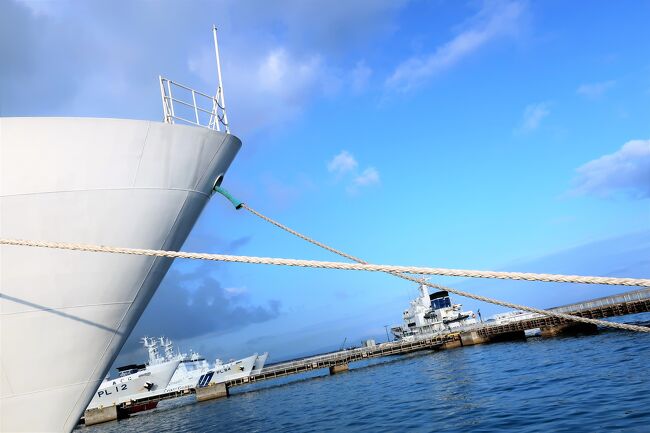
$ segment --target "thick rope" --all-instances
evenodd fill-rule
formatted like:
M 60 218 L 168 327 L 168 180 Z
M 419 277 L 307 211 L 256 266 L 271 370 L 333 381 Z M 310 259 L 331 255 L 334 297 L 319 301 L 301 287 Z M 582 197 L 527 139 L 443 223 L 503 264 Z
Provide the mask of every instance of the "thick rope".
M 0 245 L 23 246 L 77 251 L 134 255 L 230 262 L 332 269 L 373 271 L 378 272 L 386 272 L 414 282 L 421 282 L 431 287 L 446 290 L 459 295 L 503 306 L 560 318 L 616 328 L 642 332 L 650 332 L 650 328 L 585 318 L 515 304 L 497 300 L 429 283 L 420 279 L 401 274 L 408 273 L 431 275 L 444 275 L 467 276 L 467 273 L 486 273 L 482 271 L 463 271 L 432 268 L 380 265 L 375 265 L 362 263 L 356 264 L 333 262 L 242 256 L 201 253 L 194 253 L 160 250 L 114 247 L 96 245 L 50 242 L 0 238 Z M 547 281 L 593 283 L 599 284 L 645 286 L 650 285 L 650 280 L 617 278 L 558 276 L 542 274 L 514 274 L 526 276 L 526 278 L 509 278 L 513 279 L 525 279 L 535 281 Z M 493 276 L 488 278 L 506 278 Z M 513 274 L 505 272 L 496 274 Z
M 383 272 L 390 272 L 430 275 L 517 280 L 590 284 L 633 286 L 650 287 L 650 280 L 645 279 L 583 276 L 506 272 L 484 271 L 438 268 L 350 263 L 279 258 L 213 254 L 117 247 L 84 244 L 49 242 L 28 240 L 0 238 L 0 244 L 93 252 L 101 252 L 173 258 L 181 258 L 242 263 L 315 268 Z
M 642 332 L 650 333 L 650 328 L 634 325 L 616 323 L 603 320 L 593 319 L 545 310 L 512 303 L 495 299 L 432 283 L 420 278 L 416 278 L 406 274 L 397 272 L 387 272 L 397 277 L 417 283 L 439 290 L 444 290 L 465 297 L 509 308 L 540 314 L 546 316 L 555 317 L 567 320 L 575 321 L 607 327 Z M 260 218 L 283 230 L 319 247 L 338 255 L 344 257 L 361 264 L 368 264 L 366 261 L 338 250 L 306 236 L 262 214 L 253 209 L 246 204 L 239 202 L 238 208 L 243 208 Z

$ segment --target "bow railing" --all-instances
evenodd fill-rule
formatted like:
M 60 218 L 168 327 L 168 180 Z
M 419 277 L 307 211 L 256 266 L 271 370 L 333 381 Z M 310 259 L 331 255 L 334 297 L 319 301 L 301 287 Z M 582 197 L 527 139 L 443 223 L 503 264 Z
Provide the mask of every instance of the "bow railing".
M 220 95 L 215 96 L 211 96 L 169 79 L 160 76 L 159 78 L 165 123 L 174 123 L 177 121 L 218 131 L 224 130 L 226 133 L 230 133 L 225 108 L 220 102 Z

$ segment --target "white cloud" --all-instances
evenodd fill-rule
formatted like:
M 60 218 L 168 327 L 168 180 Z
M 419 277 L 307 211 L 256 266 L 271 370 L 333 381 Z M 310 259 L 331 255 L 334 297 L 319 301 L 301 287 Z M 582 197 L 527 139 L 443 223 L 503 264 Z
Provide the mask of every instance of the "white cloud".
M 608 81 L 601 82 L 595 83 L 583 84 L 578 87 L 577 93 L 588 98 L 592 99 L 596 99 L 602 96 L 611 88 L 617 83 L 613 79 Z
M 226 287 L 223 289 L 224 295 L 227 299 L 229 299 L 239 297 L 243 295 L 248 293 L 250 291 L 245 287 Z
M 611 154 L 605 155 L 589 162 L 576 169 L 575 186 L 571 193 L 583 195 L 590 194 L 603 197 L 608 197 L 620 193 L 639 199 L 650 198 L 650 140 L 631 140 L 626 143 L 617 151 Z
M 380 178 L 379 173 L 377 169 L 373 167 L 368 167 L 360 174 L 353 179 L 353 184 L 357 186 L 369 186 L 377 184 L 380 182 Z
M 451 67 L 486 44 L 497 38 L 516 34 L 525 11 L 524 2 L 485 2 L 483 8 L 469 21 L 469 25 L 466 29 L 444 44 L 440 46 L 431 54 L 423 56 L 415 56 L 401 63 L 386 81 L 387 87 L 398 90 L 407 91 L 416 86 L 433 75 Z
M 374 167 L 368 167 L 359 173 L 358 168 L 359 164 L 352 154 L 347 151 L 343 150 L 329 161 L 327 165 L 328 171 L 336 175 L 337 180 L 343 180 L 347 183 L 346 190 L 349 194 L 357 194 L 361 188 L 369 187 L 380 183 L 380 175 L 378 170 Z
M 213 23 L 218 24 L 225 95 L 233 131 L 245 139 L 251 132 L 284 126 L 318 98 L 335 94 L 344 87 L 352 91 L 353 80 L 362 89 L 366 70 L 355 65 L 361 49 L 372 43 L 380 35 L 392 32 L 398 16 L 395 12 L 406 4 L 401 0 L 365 0 L 343 3 L 324 1 L 280 0 L 274 3 L 234 0 L 220 1 L 217 15 L 211 2 L 166 2 L 164 8 L 155 2 L 132 2 L 125 0 L 85 2 L 82 9 L 67 1 L 12 0 L 0 2 L 0 40 L 0 52 L 4 61 L 0 63 L 0 103 L 4 115 L 78 115 L 102 117 L 159 118 L 161 111 L 156 75 L 160 74 L 209 94 L 215 91 L 216 73 L 210 28 Z M 174 37 L 166 41 L 164 50 L 160 49 L 160 35 L 173 26 Z
M 345 150 L 343 150 L 329 161 L 327 165 L 328 171 L 340 175 L 356 170 L 358 164 L 356 160 L 352 154 Z
M 35 0 L 14 0 L 18 3 L 28 8 L 34 16 L 42 16 L 40 15 L 52 16 L 56 15 L 57 9 L 57 4 L 55 1 Z
M 331 79 L 327 73 L 327 69 L 319 56 L 314 54 L 298 58 L 285 46 L 276 46 L 249 58 L 231 60 L 222 53 L 224 85 L 230 121 L 239 132 L 242 128 L 249 131 L 286 121 L 300 112 L 310 99 L 318 94 L 323 94 L 330 87 Z M 215 83 L 216 78 L 214 52 L 205 46 L 201 51 L 192 55 L 188 60 L 188 68 L 205 82 L 211 84 Z
M 543 119 L 550 114 L 549 103 L 539 103 L 537 104 L 531 104 L 526 107 L 523 114 L 523 119 L 521 124 L 517 131 L 525 133 L 533 131 L 537 129 L 540 125 Z
M 262 61 L 257 70 L 257 78 L 261 88 L 265 93 L 269 93 L 274 95 L 284 102 L 291 102 L 302 99 L 304 96 L 315 84 L 322 66 L 319 56 L 311 56 L 305 59 L 297 59 L 292 57 L 284 47 L 280 47 L 271 50 Z

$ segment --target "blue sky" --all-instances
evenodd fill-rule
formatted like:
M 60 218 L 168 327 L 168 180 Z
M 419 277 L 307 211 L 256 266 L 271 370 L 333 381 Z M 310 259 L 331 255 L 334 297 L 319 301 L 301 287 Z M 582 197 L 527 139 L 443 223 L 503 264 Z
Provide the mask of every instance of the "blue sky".
M 218 25 L 226 96 L 233 131 L 245 144 L 222 185 L 253 207 L 305 233 L 374 263 L 650 277 L 650 38 L 650 2 L 567 2 L 473 1 L 247 2 L 87 2 L 3 0 L 0 4 L 0 110 L 3 116 L 87 116 L 162 119 L 157 74 L 212 92 L 216 82 L 210 28 Z M 417 292 L 410 284 L 387 276 L 337 271 L 285 269 L 246 265 L 176 262 L 138 325 L 121 358 L 127 359 L 141 333 L 163 333 L 210 356 L 234 357 L 267 350 L 277 359 L 384 333 L 383 325 L 399 322 L 402 309 Z M 283 233 L 214 196 L 188 240 L 184 250 L 332 260 L 336 258 Z M 435 279 L 468 290 L 543 307 L 619 291 L 614 288 Z M 492 314 L 499 309 L 458 298 L 466 307 Z

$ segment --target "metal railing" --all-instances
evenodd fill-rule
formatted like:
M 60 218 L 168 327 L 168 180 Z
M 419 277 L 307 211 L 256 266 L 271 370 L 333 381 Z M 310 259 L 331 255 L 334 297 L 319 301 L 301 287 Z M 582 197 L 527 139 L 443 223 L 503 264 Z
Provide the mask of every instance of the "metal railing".
M 166 78 L 159 76 L 160 86 L 165 123 L 174 123 L 177 121 L 218 131 L 224 129 L 226 133 L 230 133 L 225 108 L 220 102 L 221 95 L 218 92 L 217 96 L 211 96 Z
M 628 302 L 640 301 L 650 299 L 650 288 L 648 289 L 643 289 L 605 297 L 558 307 L 549 309 L 552 311 L 557 312 L 574 312 L 613 305 Z
M 223 127 L 225 132 L 229 134 L 230 130 L 226 109 L 222 78 L 216 25 L 212 27 L 217 73 L 217 90 L 215 96 L 208 95 L 166 78 L 159 76 L 160 87 L 165 123 L 173 123 L 177 121 L 218 131 Z
M 299 369 L 306 366 L 315 365 L 322 369 L 323 364 L 334 364 L 344 361 L 353 361 L 359 358 L 371 358 L 383 353 L 401 352 L 422 346 L 431 346 L 437 344 L 441 344 L 450 339 L 449 335 L 441 336 L 433 336 L 429 335 L 420 337 L 409 341 L 397 341 L 381 343 L 374 346 L 361 347 L 323 354 L 291 361 L 284 362 L 268 366 L 263 368 L 260 375 L 266 375 L 288 370 Z

